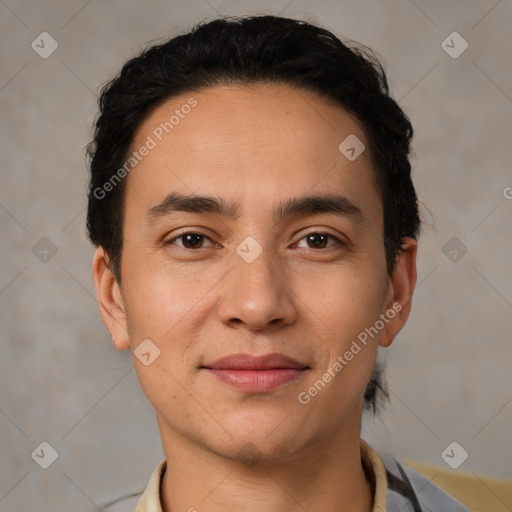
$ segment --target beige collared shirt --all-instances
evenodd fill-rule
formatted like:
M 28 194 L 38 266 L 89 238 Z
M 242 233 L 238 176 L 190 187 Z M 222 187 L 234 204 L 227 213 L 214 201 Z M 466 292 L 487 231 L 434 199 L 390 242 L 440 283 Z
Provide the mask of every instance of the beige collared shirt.
M 385 467 L 381 459 L 375 450 L 361 438 L 360 443 L 362 461 L 366 471 L 371 478 L 375 490 L 373 512 L 386 512 L 386 498 L 387 484 Z M 148 485 L 146 489 L 140 498 L 137 506 L 134 512 L 162 512 L 160 497 L 160 486 L 162 478 L 166 468 L 166 459 L 163 459 L 157 466 L 151 476 Z

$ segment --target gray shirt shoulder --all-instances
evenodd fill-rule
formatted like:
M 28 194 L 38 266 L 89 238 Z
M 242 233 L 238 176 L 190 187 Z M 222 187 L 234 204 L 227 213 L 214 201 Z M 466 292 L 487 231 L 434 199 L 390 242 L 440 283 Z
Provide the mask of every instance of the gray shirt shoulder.
M 460 503 L 417 471 L 399 462 L 391 456 L 379 454 L 385 466 L 388 483 L 386 498 L 387 504 L 387 512 L 471 512 L 467 508 Z

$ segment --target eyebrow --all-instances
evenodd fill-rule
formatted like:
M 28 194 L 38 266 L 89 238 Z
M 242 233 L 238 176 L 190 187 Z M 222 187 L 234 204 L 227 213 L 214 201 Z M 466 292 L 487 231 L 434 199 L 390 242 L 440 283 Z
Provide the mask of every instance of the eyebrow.
M 289 217 L 328 213 L 335 214 L 349 219 L 359 224 L 364 223 L 365 217 L 361 209 L 345 196 L 328 194 L 298 197 L 288 199 L 276 206 L 272 213 L 273 220 L 277 223 Z M 227 201 L 223 198 L 210 196 L 188 195 L 172 192 L 165 197 L 161 202 L 149 209 L 146 214 L 146 220 L 148 224 L 153 224 L 162 218 L 169 216 L 176 212 L 186 212 L 204 214 L 213 214 L 236 220 L 240 215 L 240 203 Z

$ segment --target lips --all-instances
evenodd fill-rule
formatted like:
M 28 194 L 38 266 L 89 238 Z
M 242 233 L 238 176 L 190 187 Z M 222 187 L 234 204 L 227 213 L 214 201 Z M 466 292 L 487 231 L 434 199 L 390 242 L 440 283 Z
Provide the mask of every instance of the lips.
M 228 369 L 237 370 L 260 370 L 283 369 L 303 369 L 308 368 L 307 365 L 302 364 L 290 357 L 277 353 L 273 353 L 261 356 L 253 356 L 241 353 L 227 356 L 217 360 L 213 363 L 205 366 L 206 368 L 220 370 Z
M 290 357 L 277 353 L 272 353 L 261 356 L 253 356 L 246 354 L 235 354 L 224 357 L 202 367 L 222 382 L 245 392 L 252 393 L 264 393 L 301 378 L 306 370 L 311 368 Z

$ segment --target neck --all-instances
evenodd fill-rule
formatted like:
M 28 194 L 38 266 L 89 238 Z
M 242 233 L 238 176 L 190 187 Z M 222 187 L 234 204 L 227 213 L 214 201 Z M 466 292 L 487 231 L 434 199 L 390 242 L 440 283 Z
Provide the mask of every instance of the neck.
M 374 490 L 367 478 L 361 462 L 359 434 L 360 428 L 338 433 L 327 442 L 323 439 L 312 442 L 295 453 L 275 459 L 248 457 L 244 464 L 239 458 L 222 456 L 201 444 L 183 437 L 159 420 L 167 466 L 161 485 L 160 496 L 163 512 L 189 511 L 223 512 L 227 510 L 243 510 L 249 512 L 292 512 L 308 510 L 347 510 L 348 503 L 352 512 L 372 512 Z

